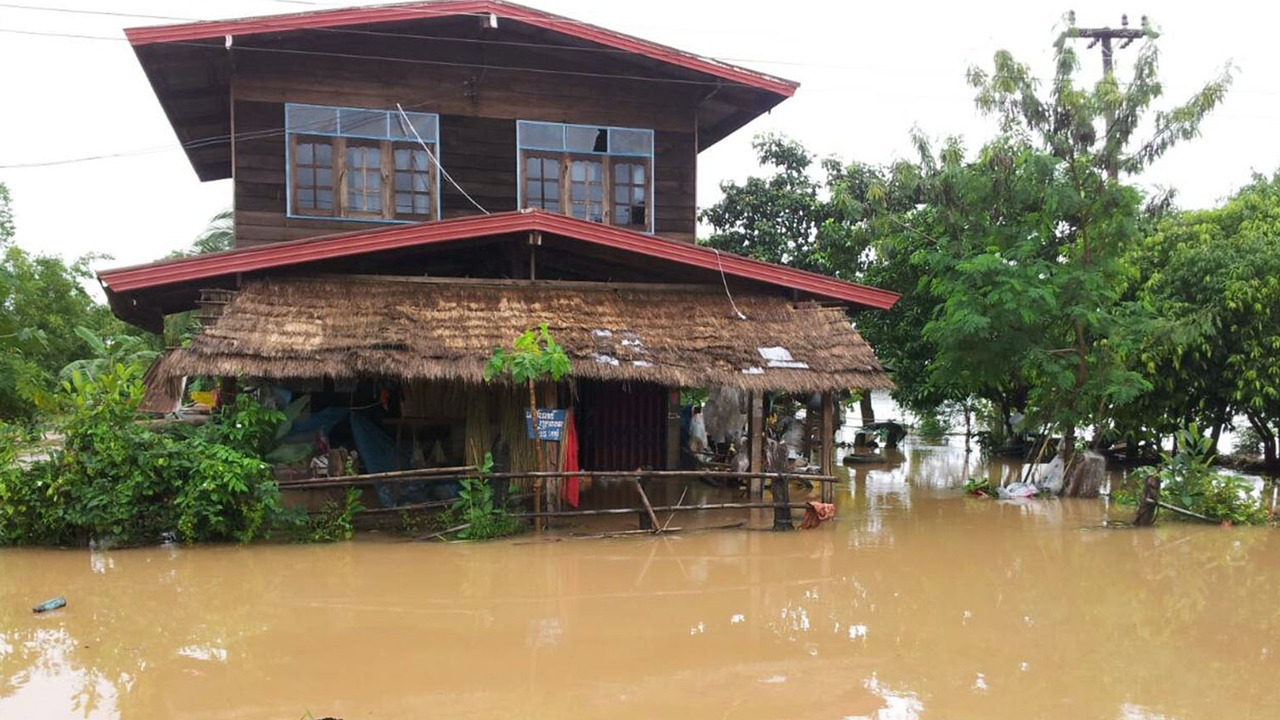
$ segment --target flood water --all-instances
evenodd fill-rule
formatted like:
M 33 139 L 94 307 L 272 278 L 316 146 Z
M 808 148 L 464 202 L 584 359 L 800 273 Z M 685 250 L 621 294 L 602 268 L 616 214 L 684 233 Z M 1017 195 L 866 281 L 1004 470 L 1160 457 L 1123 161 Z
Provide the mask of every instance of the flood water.
M 640 718 L 1111 719 L 1276 718 L 1280 673 L 1280 533 L 1265 529 L 1227 529 L 1168 522 L 1153 530 L 1102 529 L 1106 509 L 1097 501 L 1047 501 L 1019 505 L 966 498 L 956 489 L 967 473 L 1016 473 L 1008 466 L 979 467 L 957 447 L 912 447 L 885 465 L 858 465 L 838 495 L 839 517 L 816 530 L 779 533 L 742 529 L 688 532 L 690 527 L 733 519 L 724 513 L 677 517 L 686 532 L 661 538 L 534 540 L 531 536 L 479 545 L 403 543 L 379 535 L 328 546 L 168 547 L 123 551 L 0 550 L 0 719 L 64 718 L 297 720 L 301 718 Z M 33 616 L 30 606 L 61 593 L 70 602 L 64 610 Z M 634 517 L 609 518 L 611 527 L 634 526 Z M 764 526 L 766 516 L 738 516 Z

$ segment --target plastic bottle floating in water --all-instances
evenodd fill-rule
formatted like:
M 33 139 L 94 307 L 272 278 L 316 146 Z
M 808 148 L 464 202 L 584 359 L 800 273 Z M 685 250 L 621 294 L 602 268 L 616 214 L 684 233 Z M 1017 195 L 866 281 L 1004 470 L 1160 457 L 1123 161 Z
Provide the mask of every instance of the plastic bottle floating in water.
M 66 606 L 67 602 L 64 596 L 59 596 L 55 598 L 48 600 L 33 607 L 33 613 L 42 613 L 62 608 Z

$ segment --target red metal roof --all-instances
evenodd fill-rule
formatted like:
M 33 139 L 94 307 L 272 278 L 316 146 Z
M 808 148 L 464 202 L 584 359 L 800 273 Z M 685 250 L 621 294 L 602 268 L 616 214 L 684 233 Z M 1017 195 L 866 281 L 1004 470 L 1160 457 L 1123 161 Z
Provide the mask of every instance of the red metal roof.
M 97 275 L 109 295 L 315 262 L 459 240 L 522 232 L 540 231 L 579 241 L 725 274 L 878 309 L 888 309 L 901 297 L 895 293 L 785 266 L 750 259 L 730 253 L 539 210 L 528 210 L 475 216 L 312 238 L 102 271 Z
M 126 29 L 126 36 L 135 47 L 168 42 L 188 42 L 238 36 L 360 25 L 462 15 L 491 15 L 543 28 L 707 74 L 726 80 L 790 97 L 796 91 L 796 83 L 692 54 L 554 14 L 499 0 L 438 0 L 429 2 L 324 10 L 292 14 Z

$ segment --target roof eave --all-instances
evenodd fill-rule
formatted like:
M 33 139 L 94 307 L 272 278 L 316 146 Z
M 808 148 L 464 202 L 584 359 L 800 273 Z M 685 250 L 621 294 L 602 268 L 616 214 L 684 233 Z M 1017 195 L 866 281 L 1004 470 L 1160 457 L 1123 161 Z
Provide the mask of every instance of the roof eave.
M 483 13 L 540 27 L 569 35 L 780 95 L 783 99 L 792 96 L 799 83 L 700 56 L 639 38 L 520 5 L 496 0 L 458 0 L 338 9 L 230 20 L 132 28 L 124 30 L 126 37 L 134 47 L 165 43 L 190 42 L 217 38 L 327 28 Z
M 900 297 L 896 293 L 782 265 L 773 264 L 696 245 L 537 210 L 528 210 L 475 216 L 312 238 L 102 271 L 97 275 L 110 297 L 116 294 L 249 272 L 255 272 L 382 251 L 519 232 L 542 231 L 643 256 L 682 264 L 876 309 L 890 309 Z

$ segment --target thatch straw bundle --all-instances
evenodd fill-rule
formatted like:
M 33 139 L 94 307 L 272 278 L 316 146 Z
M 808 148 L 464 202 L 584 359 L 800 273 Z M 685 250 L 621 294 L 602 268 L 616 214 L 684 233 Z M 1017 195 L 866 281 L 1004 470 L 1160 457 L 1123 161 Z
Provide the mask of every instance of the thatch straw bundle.
M 314 377 L 395 377 L 405 379 L 448 379 L 481 383 L 484 365 L 496 347 L 507 347 L 523 331 L 544 322 L 572 359 L 575 378 L 651 382 L 670 387 L 731 386 L 745 389 L 798 392 L 891 386 L 874 355 L 841 308 L 797 307 L 785 298 L 769 295 L 735 295 L 734 300 L 747 319 L 739 319 L 723 293 L 663 289 L 645 290 L 422 283 L 389 280 L 276 278 L 247 281 L 221 317 L 166 363 L 167 373 L 191 375 L 242 375 L 280 379 Z

